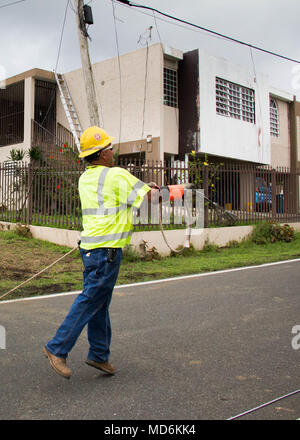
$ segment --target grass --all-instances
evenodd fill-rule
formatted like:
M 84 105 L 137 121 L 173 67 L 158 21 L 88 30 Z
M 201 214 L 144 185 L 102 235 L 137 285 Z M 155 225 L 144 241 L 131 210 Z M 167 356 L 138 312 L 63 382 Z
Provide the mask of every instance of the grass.
M 124 256 L 117 284 L 125 284 L 190 274 L 207 272 L 250 265 L 254 265 L 296 258 L 300 258 L 300 233 L 296 233 L 293 241 L 289 243 L 283 242 L 278 242 L 259 245 L 248 240 L 240 243 L 232 242 L 227 248 L 219 248 L 213 245 L 206 245 L 202 252 L 192 249 L 185 251 L 185 255 L 174 256 L 146 261 L 136 258 L 132 255 Z M 0 234 L 1 267 L 0 280 L 0 296 L 38 272 L 69 251 L 69 248 L 52 244 L 48 242 L 21 236 L 12 231 L 2 232 Z M 79 252 L 77 250 L 41 275 L 7 296 L 3 300 L 70 291 L 82 290 L 82 272 L 83 268 Z

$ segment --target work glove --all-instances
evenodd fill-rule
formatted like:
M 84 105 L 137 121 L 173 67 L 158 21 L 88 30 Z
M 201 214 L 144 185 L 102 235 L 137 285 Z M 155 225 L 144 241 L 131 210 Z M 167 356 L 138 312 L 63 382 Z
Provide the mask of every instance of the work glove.
M 160 190 L 160 188 L 155 182 L 151 182 L 146 184 L 152 189 L 156 189 Z

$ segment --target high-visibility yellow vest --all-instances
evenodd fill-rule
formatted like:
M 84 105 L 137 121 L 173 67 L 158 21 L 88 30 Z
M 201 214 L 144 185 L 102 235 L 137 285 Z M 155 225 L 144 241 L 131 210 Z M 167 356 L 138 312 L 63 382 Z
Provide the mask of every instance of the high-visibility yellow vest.
M 81 234 L 81 242 L 80 247 L 89 250 L 101 247 L 108 247 L 121 248 L 130 243 L 133 227 L 133 207 L 139 208 L 143 200 L 145 195 L 151 188 L 146 184 L 138 179 L 126 170 L 118 167 L 89 166 L 79 179 L 79 192 L 81 201 L 83 230 Z

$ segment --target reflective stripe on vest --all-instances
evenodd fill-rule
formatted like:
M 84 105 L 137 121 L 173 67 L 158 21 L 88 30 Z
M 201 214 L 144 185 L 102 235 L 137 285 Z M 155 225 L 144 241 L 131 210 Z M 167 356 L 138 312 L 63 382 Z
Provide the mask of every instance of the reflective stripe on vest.
M 103 189 L 106 176 L 110 169 L 106 167 L 100 174 L 98 185 L 98 192 L 97 190 L 99 208 L 95 208 L 85 209 L 82 210 L 82 215 L 103 215 L 101 216 L 116 214 L 118 211 L 127 209 L 129 207 L 133 204 L 137 196 L 139 190 L 145 185 L 144 182 L 140 181 L 135 184 L 131 192 L 128 197 L 126 204 L 121 204 L 115 207 L 105 208 L 104 205 Z
M 132 211 L 133 207 L 139 208 L 145 195 L 150 189 L 145 183 L 139 180 L 126 170 L 120 169 L 103 167 L 99 168 L 95 168 L 87 170 L 85 175 L 80 178 L 79 189 L 82 208 L 83 230 L 81 234 L 81 247 L 85 249 L 94 249 L 98 247 L 123 247 L 130 242 L 130 239 L 133 232 L 133 215 Z
M 101 236 L 89 237 L 81 237 L 81 242 L 84 243 L 100 243 L 104 242 L 109 241 L 121 240 L 127 238 L 131 236 L 133 231 L 131 229 L 131 231 L 113 234 Z

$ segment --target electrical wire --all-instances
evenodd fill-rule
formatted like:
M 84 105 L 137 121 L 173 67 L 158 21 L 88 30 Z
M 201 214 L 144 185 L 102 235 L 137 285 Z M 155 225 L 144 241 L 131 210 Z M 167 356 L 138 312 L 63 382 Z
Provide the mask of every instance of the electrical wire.
M 260 405 L 256 407 L 251 409 L 232 417 L 231 417 L 226 420 L 234 420 L 241 417 L 256 411 L 272 404 L 289 397 L 294 395 L 300 392 L 300 389 L 297 390 L 292 392 L 285 395 L 279 397 L 273 400 Z
M 25 284 L 26 284 L 44 272 L 69 255 L 77 249 L 78 249 L 78 245 L 76 245 L 76 246 L 61 257 L 56 260 L 45 268 L 39 272 L 23 282 L 17 286 L 13 288 L 4 294 L 0 296 L 0 300 L 1 300 L 5 297 Z
M 191 238 L 192 230 L 191 230 L 193 223 L 190 212 L 187 206 L 184 207 L 186 214 L 187 212 L 188 219 L 188 223 L 186 231 L 185 240 L 185 241 L 182 247 L 178 249 L 173 248 L 168 241 L 165 232 L 163 228 L 162 209 L 162 201 L 160 197 L 159 202 L 159 220 L 160 230 L 162 235 L 165 242 L 165 243 L 172 253 L 179 254 L 184 253 L 185 249 L 190 248 L 191 244 Z
M 55 69 L 55 73 L 57 73 L 57 69 L 60 56 L 62 44 L 63 37 L 66 21 L 68 8 L 69 6 L 70 0 L 67 0 L 64 17 L 62 29 L 60 39 L 59 46 L 56 63 Z
M 65 9 L 63 24 L 61 33 L 58 51 L 55 68 L 54 70 L 54 74 L 58 73 L 57 72 L 58 65 L 60 56 L 63 38 L 65 26 L 66 24 L 67 13 L 70 2 L 70 0 L 67 0 L 66 6 Z M 46 113 L 40 125 L 43 127 L 44 124 L 47 118 L 53 104 L 54 100 L 56 96 L 56 88 L 54 88 L 50 103 Z
M 300 61 L 262 48 L 242 41 L 228 36 L 224 34 L 214 31 L 179 18 L 163 12 L 157 9 L 152 7 L 139 4 L 133 3 L 127 0 L 114 0 L 126 6 L 129 6 L 149 10 L 153 12 L 156 12 L 161 15 L 176 21 L 201 30 L 222 38 L 251 48 L 286 60 L 296 63 L 300 64 Z
M 155 12 L 154 10 L 153 12 L 153 16 L 155 24 L 155 26 L 159 39 L 161 46 L 162 44 L 162 39 L 159 31 L 156 17 Z
M 0 6 L 0 9 L 3 8 L 11 6 L 25 1 L 27 0 L 20 0 L 10 3 Z
M 260 114 L 261 126 L 261 134 L 262 144 L 260 145 L 261 147 L 261 161 L 263 164 L 263 157 L 264 159 L 263 152 L 264 149 L 263 146 L 264 131 L 263 122 L 262 107 L 261 103 L 259 87 L 256 70 L 253 54 L 252 48 L 250 46 L 250 52 L 253 70 L 254 74 L 255 82 L 257 86 L 258 104 Z
M 192 28 L 192 29 L 185 25 L 179 23 L 175 23 L 169 20 L 165 19 L 161 17 L 155 16 L 155 21 L 158 20 L 161 22 L 173 25 L 174 26 L 187 30 L 198 33 L 200 33 L 203 35 L 207 35 L 206 33 L 203 31 L 198 29 Z M 153 14 L 156 12 L 154 10 L 151 14 L 141 10 L 137 10 L 138 13 L 146 16 L 149 17 L 153 18 Z M 218 36 L 214 35 L 208 35 L 209 36 L 209 37 L 217 39 L 222 40 L 222 38 Z M 126 9 L 130 9 L 130 6 L 123 4 L 122 5 L 122 6 L 128 8 Z M 119 0 L 112 0 L 110 1 L 116 2 Z M 161 42 L 161 38 L 159 35 L 159 39 Z
M 142 126 L 141 138 L 141 142 L 143 141 L 144 132 L 145 124 L 146 104 L 147 94 L 147 86 L 148 70 L 149 50 L 148 38 L 147 40 L 146 38 L 146 51 L 145 70 L 144 89 L 143 111 Z M 141 143 L 140 155 L 141 158 L 141 153 L 142 145 Z
M 115 5 L 113 1 L 112 2 L 113 16 L 114 22 L 115 36 L 117 52 L 118 63 L 119 75 L 120 100 L 119 111 L 119 116 L 120 114 L 119 121 L 119 135 L 118 150 L 118 154 L 120 150 L 121 135 L 122 127 L 122 87 L 121 66 L 120 55 L 119 44 L 119 40 L 118 36 L 116 20 Z
M 160 33 L 158 27 L 157 21 L 155 13 L 155 11 L 153 11 L 153 15 L 155 26 L 158 36 L 162 51 L 163 54 L 163 44 Z M 178 89 L 177 92 L 177 106 L 173 107 L 175 112 L 175 117 L 177 129 L 179 129 L 178 112 Z M 176 70 L 176 75 L 178 75 L 178 73 Z

